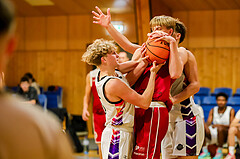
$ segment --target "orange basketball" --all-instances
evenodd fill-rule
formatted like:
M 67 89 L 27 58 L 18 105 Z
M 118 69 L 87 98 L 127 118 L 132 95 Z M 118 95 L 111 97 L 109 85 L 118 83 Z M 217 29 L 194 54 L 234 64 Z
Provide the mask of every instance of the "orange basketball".
M 154 40 L 156 39 L 148 39 L 146 42 L 146 57 L 148 54 L 150 62 L 157 61 L 158 64 L 163 63 L 169 58 L 169 56 L 170 50 L 169 45 L 166 41 L 162 40 L 155 42 Z

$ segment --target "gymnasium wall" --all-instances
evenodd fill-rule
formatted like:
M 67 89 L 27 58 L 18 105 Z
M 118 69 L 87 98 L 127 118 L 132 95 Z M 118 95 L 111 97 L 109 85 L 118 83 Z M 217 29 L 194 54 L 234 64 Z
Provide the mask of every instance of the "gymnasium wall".
M 210 11 L 185 11 L 173 12 L 172 16 L 178 18 L 185 23 L 188 29 L 188 33 L 186 38 L 182 46 L 187 48 L 194 53 L 198 64 L 198 69 L 199 79 L 202 86 L 210 87 L 212 90 L 216 87 L 231 87 L 235 93 L 236 88 L 240 88 L 240 10 L 220 10 L 214 11 Z
M 36 17 L 18 17 L 18 24 L 17 29 L 18 39 L 18 45 L 17 50 L 9 64 L 6 74 L 6 84 L 9 86 L 16 86 L 19 82 L 21 77 L 27 72 L 32 72 L 38 83 L 46 89 L 48 85 L 58 85 L 63 87 L 63 107 L 67 107 L 69 113 L 74 114 L 82 114 L 82 102 L 85 89 L 85 79 L 89 66 L 81 61 L 81 57 L 85 50 L 87 44 L 93 42 L 95 39 L 100 38 L 110 39 L 110 37 L 102 27 L 92 23 L 92 15 L 75 15 L 73 16 Z M 125 35 L 133 42 L 137 42 L 136 36 L 135 15 L 133 14 L 123 14 L 119 15 L 112 15 L 112 20 L 117 21 L 122 21 L 126 27 Z

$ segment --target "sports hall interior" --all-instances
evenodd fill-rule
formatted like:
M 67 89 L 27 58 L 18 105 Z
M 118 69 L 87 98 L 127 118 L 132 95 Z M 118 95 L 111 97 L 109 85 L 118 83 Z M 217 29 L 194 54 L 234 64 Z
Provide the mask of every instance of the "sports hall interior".
M 31 0 L 12 0 L 17 10 L 17 26 L 18 46 L 9 64 L 6 74 L 6 85 L 10 87 L 17 86 L 22 75 L 27 72 L 31 72 L 39 84 L 45 89 L 50 85 L 55 85 L 63 87 L 62 106 L 67 109 L 69 114 L 80 115 L 82 114 L 85 83 L 86 74 L 93 68 L 80 60 L 85 50 L 87 45 L 91 43 L 97 38 L 111 39 L 104 28 L 97 24 L 93 24 L 93 16 L 91 12 L 97 6 L 106 13 L 107 8 L 111 8 L 112 21 L 120 21 L 124 28 L 124 34 L 131 42 L 141 44 L 146 41 L 147 35 L 150 31 L 149 22 L 151 18 L 157 15 L 169 15 L 180 19 L 187 27 L 186 40 L 180 45 L 190 50 L 195 55 L 198 66 L 198 74 L 201 87 L 208 87 L 213 92 L 216 87 L 225 87 L 232 88 L 234 94 L 240 86 L 240 1 L 234 0 L 50 0 L 51 5 L 44 5 L 44 0 L 42 0 L 42 5 L 31 4 Z M 92 120 L 87 122 L 88 132 L 88 137 L 93 139 Z

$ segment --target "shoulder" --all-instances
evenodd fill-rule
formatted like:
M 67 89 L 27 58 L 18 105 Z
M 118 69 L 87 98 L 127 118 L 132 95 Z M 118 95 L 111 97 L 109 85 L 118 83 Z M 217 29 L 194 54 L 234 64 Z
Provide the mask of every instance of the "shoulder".
M 105 90 L 109 92 L 109 93 L 118 91 L 123 90 L 126 86 L 126 84 L 121 80 L 117 78 L 109 78 L 105 85 Z

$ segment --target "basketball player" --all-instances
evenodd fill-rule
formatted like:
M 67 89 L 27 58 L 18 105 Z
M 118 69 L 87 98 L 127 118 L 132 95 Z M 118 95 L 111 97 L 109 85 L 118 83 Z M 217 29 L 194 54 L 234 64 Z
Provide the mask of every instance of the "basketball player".
M 121 52 L 117 55 L 119 55 L 119 61 L 117 62 L 122 63 L 128 61 L 129 61 L 129 59 L 126 52 Z
M 216 154 L 213 159 L 220 159 L 223 157 L 222 148 L 223 144 L 227 142 L 228 130 L 230 125 L 234 118 L 235 112 L 233 108 L 229 106 L 226 106 L 228 98 L 227 94 L 223 93 L 219 93 L 216 95 L 217 105 L 219 106 L 216 106 L 210 110 L 208 118 L 206 123 L 205 130 L 205 134 L 206 142 L 209 144 L 217 144 L 218 148 Z M 198 158 L 202 159 L 206 157 L 210 157 L 210 155 L 207 149 L 207 145 L 203 147 L 203 152 Z
M 160 159 L 161 142 L 166 133 L 168 125 L 168 108 L 170 111 L 172 104 L 170 99 L 169 99 L 171 80 L 180 77 L 182 72 L 183 67 L 178 54 L 179 54 L 177 47 L 177 41 L 171 36 L 175 31 L 176 21 L 174 18 L 167 16 L 162 16 L 157 21 L 161 21 L 162 27 L 157 29 L 161 31 L 165 31 L 162 33 L 165 35 L 162 39 L 170 43 L 170 56 L 167 64 L 163 66 L 160 70 L 157 75 L 156 81 L 156 85 L 152 101 L 152 106 L 148 109 L 146 111 L 140 108 L 136 108 L 135 119 L 135 131 L 136 143 L 133 154 L 133 158 L 153 158 Z M 141 46 L 133 44 L 129 40 L 114 29 L 114 28 L 110 22 L 111 18 L 110 14 L 110 10 L 108 8 L 108 15 L 104 15 L 100 9 L 97 6 L 98 13 L 93 11 L 94 17 L 97 21 L 95 22 L 105 27 L 117 43 L 125 50 L 131 53 L 135 50 Z M 149 65 L 136 83 L 135 88 L 136 91 L 141 94 L 145 88 L 148 81 L 149 75 Z M 135 52 L 132 59 L 135 60 L 140 56 Z M 155 23 L 154 20 L 150 23 Z M 143 140 L 143 136 L 145 140 Z
M 238 139 L 238 143 L 239 142 L 240 136 L 240 131 L 239 127 L 240 127 L 239 121 L 240 123 L 240 110 L 237 111 L 239 112 L 237 112 L 235 117 L 232 122 L 231 121 L 230 127 L 228 131 L 228 143 L 229 147 L 228 148 L 229 152 L 227 156 L 226 155 L 225 159 L 236 159 L 235 154 L 235 135 Z
M 95 84 L 95 80 L 96 74 L 99 70 L 100 69 L 94 69 L 87 74 L 86 79 L 85 93 L 83 103 L 83 112 L 82 117 L 84 121 L 88 121 L 89 119 L 90 114 L 88 110 L 88 108 L 91 102 L 91 95 L 93 98 L 93 105 L 92 109 L 93 113 L 93 117 L 94 135 L 95 141 L 98 146 L 100 159 L 102 159 L 101 144 L 101 139 L 102 131 L 104 130 L 105 126 L 106 119 L 105 117 L 105 113 L 101 104 L 101 102 L 98 96 Z
M 188 99 L 185 103 L 190 106 L 193 105 L 193 101 L 191 99 L 191 104 L 189 104 L 189 99 L 188 98 L 194 94 L 199 90 L 199 82 L 197 76 L 197 66 L 195 58 L 191 52 L 186 50 L 186 49 L 182 47 L 178 48 L 181 58 L 182 62 L 184 65 L 184 70 L 188 83 L 187 87 L 182 90 L 184 76 L 183 74 L 179 80 L 173 85 L 173 89 L 178 88 L 179 89 L 174 91 L 180 93 L 178 94 L 174 93 L 172 99 L 174 104 L 179 103 L 187 99 Z M 106 27 L 110 34 L 121 46 L 125 46 L 124 49 L 130 52 L 130 53 L 140 46 L 131 43 L 126 37 L 125 37 L 114 29 L 114 28 L 110 23 L 111 17 L 109 8 L 108 10 L 108 14 L 103 16 L 102 12 L 99 12 L 102 22 L 100 23 L 98 21 L 94 23 L 98 23 Z M 184 156 L 181 158 L 196 158 L 200 151 L 203 140 L 203 126 L 202 121 L 196 120 L 198 121 L 197 128 L 197 134 L 199 134 L 197 143 L 198 147 L 196 153 L 186 153 L 185 143 L 181 143 L 185 146 L 182 150 L 182 153 L 177 155 L 178 156 Z M 162 153 L 164 154 L 163 158 L 169 158 L 171 157 L 176 158 L 176 155 L 172 154 L 173 150 L 178 145 L 174 145 L 177 136 L 173 136 L 173 132 L 169 132 L 170 134 L 171 140 L 169 141 L 167 146 L 162 145 L 166 148 L 164 149 L 168 148 L 167 153 Z M 181 43 L 184 39 L 186 30 L 184 24 L 177 20 L 176 21 L 176 29 L 175 37 L 178 43 Z M 182 113 L 178 104 L 173 112 L 176 113 L 170 113 L 170 122 L 174 123 L 174 116 L 179 116 L 177 118 L 180 122 L 183 121 Z M 162 28 L 157 21 L 160 19 L 156 18 L 155 21 L 156 21 L 155 25 L 151 26 L 151 29 L 154 31 L 163 29 Z M 195 109 L 194 110 L 187 108 L 190 111 L 194 112 L 190 114 L 193 119 L 193 113 L 196 117 L 199 113 L 199 111 Z M 179 129 L 175 129 L 175 134 L 178 134 Z M 150 34 L 149 36 L 154 38 L 154 34 Z M 186 139 L 186 135 L 184 133 L 183 139 Z M 160 32 L 162 36 L 166 34 Z M 159 37 L 158 32 L 155 36 Z M 188 155 L 190 157 L 184 157 Z M 185 117 L 185 119 L 187 118 L 189 117 Z M 97 14 L 94 15 L 97 16 Z
M 95 65 L 100 69 L 96 77 L 96 86 L 101 102 L 104 107 L 106 111 L 106 127 L 103 132 L 102 137 L 103 139 L 101 144 L 102 148 L 102 156 L 104 159 L 109 158 L 131 158 L 133 145 L 133 136 L 134 114 L 134 104 L 146 110 L 150 105 L 154 90 L 155 82 L 155 78 L 157 73 L 161 66 L 161 65 L 156 66 L 156 62 L 154 62 L 150 70 L 150 76 L 149 81 L 145 90 L 142 95 L 139 94 L 129 87 L 134 83 L 127 83 L 134 80 L 127 80 L 134 76 L 127 76 L 134 72 L 130 72 L 126 77 L 119 71 L 114 69 L 117 68 L 118 64 L 117 60 L 118 56 L 115 51 L 116 51 L 116 46 L 110 41 L 105 40 L 101 39 L 96 39 L 87 49 L 82 58 L 84 62 L 87 62 L 88 64 Z M 143 67 L 137 67 L 134 69 L 138 72 L 144 68 L 147 63 L 142 61 L 138 64 Z M 140 49 L 136 50 L 140 52 Z
M 6 70 L 7 64 L 14 50 L 16 42 L 15 35 L 15 18 L 14 9 L 11 4 L 9 0 L 0 0 L 0 74 L 0 121 L 0 125 L 1 129 L 0 134 L 0 158 L 3 159 L 62 159 L 74 159 L 71 146 L 66 136 L 63 132 L 59 123 L 57 119 L 51 115 L 44 113 L 43 110 L 38 107 L 34 106 L 30 104 L 22 103 L 23 100 L 8 94 L 3 90 L 4 86 L 4 73 Z

